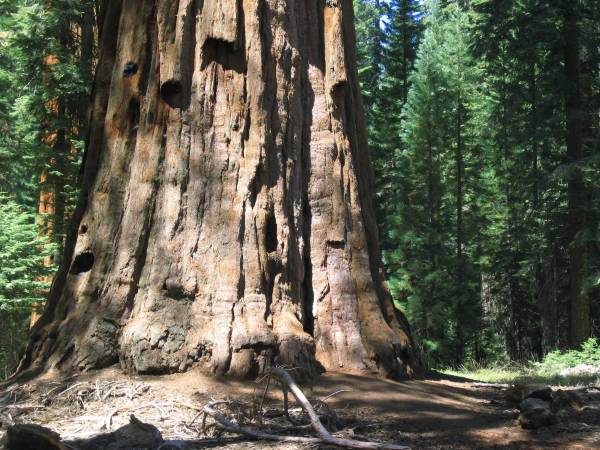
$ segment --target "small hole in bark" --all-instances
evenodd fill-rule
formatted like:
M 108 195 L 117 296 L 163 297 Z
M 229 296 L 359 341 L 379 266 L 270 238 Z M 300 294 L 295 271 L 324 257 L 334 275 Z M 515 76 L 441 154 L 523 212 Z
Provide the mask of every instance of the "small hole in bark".
M 327 244 L 329 247 L 330 248 L 337 249 L 341 249 L 341 250 L 345 249 L 345 243 L 344 241 L 336 240 L 329 240 L 328 239 Z
M 92 269 L 95 259 L 93 253 L 89 251 L 85 251 L 77 255 L 74 260 L 70 272 L 73 274 L 79 274 L 88 272 Z
M 407 362 L 412 360 L 412 355 L 409 347 L 405 345 L 404 345 L 401 347 L 400 354 L 402 361 Z
M 85 225 L 81 225 L 79 232 L 79 234 L 83 235 L 87 233 L 88 229 L 88 226 L 84 224 Z
M 129 103 L 128 112 L 129 120 L 132 124 L 134 128 L 137 128 L 139 124 L 140 114 L 140 103 L 136 98 L 132 98 Z
M 246 59 L 245 52 L 242 47 L 230 42 L 219 39 L 208 37 L 205 42 L 203 48 L 203 60 L 201 66 L 203 70 L 210 64 L 214 62 L 220 65 L 225 70 L 231 70 L 241 74 L 245 73 L 246 69 Z
M 267 218 L 265 226 L 265 244 L 267 253 L 275 252 L 277 249 L 277 225 L 276 220 L 274 216 L 270 214 Z
M 255 206 L 259 189 L 258 184 L 257 177 L 255 176 L 251 181 L 249 186 L 250 198 L 250 202 L 253 208 Z
M 128 78 L 136 74 L 138 70 L 138 65 L 134 62 L 131 61 L 126 63 L 124 67 L 123 74 L 124 78 Z
M 183 106 L 183 86 L 180 80 L 169 80 L 162 84 L 161 89 L 161 97 L 169 106 L 173 108 L 177 108 L 181 109 Z

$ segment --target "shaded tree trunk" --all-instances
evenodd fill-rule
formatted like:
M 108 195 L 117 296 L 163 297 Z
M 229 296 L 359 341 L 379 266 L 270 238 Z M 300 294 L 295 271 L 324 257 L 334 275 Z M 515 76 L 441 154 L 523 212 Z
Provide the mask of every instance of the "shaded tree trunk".
M 48 177 L 47 170 L 44 170 L 40 176 L 40 191 L 38 211 L 40 218 L 40 234 L 47 237 L 51 240 L 54 227 L 52 222 L 52 218 L 55 213 L 55 194 L 48 182 Z M 34 326 L 41 316 L 45 303 L 35 302 L 32 305 L 30 320 L 30 329 Z M 50 268 L 54 263 L 54 258 L 48 256 L 44 261 L 44 265 Z M 51 284 L 51 277 L 40 277 L 40 281 Z M 47 295 L 47 289 L 39 295 L 43 297 Z
M 463 207 L 464 209 L 464 188 L 463 184 L 464 168 L 463 125 L 463 118 L 462 113 L 464 108 L 460 90 L 457 95 L 456 110 L 456 142 L 455 159 L 456 181 L 456 288 L 457 292 L 455 310 L 456 318 L 460 320 L 464 319 L 466 294 L 465 277 L 465 267 L 464 248 L 465 240 Z M 455 354 L 456 362 L 459 363 L 463 361 L 465 339 L 462 327 L 457 327 L 456 334 L 456 349 Z
M 47 162 L 47 167 L 43 168 L 39 178 L 39 186 L 40 190 L 38 208 L 38 212 L 40 216 L 40 234 L 48 238 L 49 241 L 54 241 L 54 235 L 56 231 L 57 201 L 57 196 L 54 180 L 50 177 L 48 168 L 55 171 L 57 163 L 57 155 L 51 154 Z M 58 144 L 63 142 L 59 136 L 59 131 L 55 130 L 50 124 L 52 118 L 55 119 L 59 112 L 59 103 L 57 99 L 50 99 L 46 105 L 49 116 L 44 124 L 44 132 L 42 138 L 42 144 L 56 151 L 61 151 Z M 49 85 L 50 71 L 53 66 L 59 63 L 58 58 L 54 55 L 46 55 L 43 61 L 44 77 L 44 84 Z M 39 319 L 44 308 L 44 303 L 34 302 L 32 306 L 30 321 L 30 328 L 32 328 Z M 50 268 L 54 263 L 54 257 L 47 257 L 44 261 L 44 265 Z M 51 277 L 45 276 L 38 280 L 50 284 L 52 280 Z M 46 296 L 48 292 L 41 292 L 40 297 Z
M 565 72 L 566 84 L 565 88 L 567 161 L 572 165 L 568 183 L 569 282 L 570 280 L 569 295 L 570 301 L 569 343 L 572 348 L 578 348 L 590 335 L 591 330 L 590 313 L 590 302 L 584 290 L 586 274 L 586 245 L 581 236 L 586 226 L 586 194 L 582 171 L 577 165 L 583 161 L 582 123 L 585 119 L 581 97 L 578 9 L 577 2 L 564 0 L 563 4 L 564 20 Z
M 303 367 L 312 374 L 322 369 L 396 376 L 411 374 L 414 364 L 406 319 L 394 309 L 382 272 L 372 200 L 373 186 L 356 71 L 352 4 L 350 0 L 122 0 L 110 0 L 105 14 L 81 200 L 61 268 L 54 282 L 47 310 L 34 329 L 20 370 L 86 370 L 120 363 L 124 369 L 139 373 L 167 373 L 200 366 L 217 374 L 252 377 L 272 363 Z

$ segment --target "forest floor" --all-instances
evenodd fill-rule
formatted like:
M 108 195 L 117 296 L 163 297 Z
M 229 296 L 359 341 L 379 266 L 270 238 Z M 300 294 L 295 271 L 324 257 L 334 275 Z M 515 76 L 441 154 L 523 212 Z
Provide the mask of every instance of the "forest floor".
M 444 375 L 433 374 L 425 379 L 400 382 L 348 375 L 331 373 L 323 375 L 313 386 L 302 386 L 309 399 L 321 399 L 333 412 L 325 423 L 338 436 L 364 440 L 369 439 L 407 445 L 415 449 L 501 449 L 600 448 L 600 387 L 579 388 L 578 392 L 585 400 L 585 407 L 562 416 L 558 424 L 537 430 L 522 430 L 517 421 L 518 411 L 506 401 L 507 386 L 486 384 Z M 114 448 L 105 443 L 116 436 L 115 432 L 128 424 L 132 414 L 142 422 L 156 426 L 166 442 L 154 448 L 175 449 L 223 448 L 232 449 L 287 449 L 330 448 L 323 446 L 249 441 L 221 431 L 214 427 L 203 428 L 199 412 L 204 404 L 212 400 L 227 399 L 250 404 L 260 403 L 265 384 L 211 378 L 195 372 L 157 377 L 142 376 L 127 377 L 112 369 L 65 380 L 47 376 L 24 384 L 16 384 L 0 392 L 0 436 L 5 433 L 6 423 L 33 423 L 42 425 L 60 434 L 64 442 L 75 443 L 79 449 Z M 281 394 L 273 386 L 265 400 L 266 407 L 281 407 Z

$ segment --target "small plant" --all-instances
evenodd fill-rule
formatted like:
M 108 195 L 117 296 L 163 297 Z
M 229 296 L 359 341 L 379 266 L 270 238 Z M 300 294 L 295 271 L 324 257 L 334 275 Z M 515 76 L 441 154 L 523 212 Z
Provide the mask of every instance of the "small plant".
M 593 366 L 600 365 L 600 342 L 595 338 L 590 338 L 584 343 L 583 343 L 580 350 L 554 351 L 549 353 L 538 366 L 540 370 L 555 372 L 568 368 L 580 365 L 589 365 Z

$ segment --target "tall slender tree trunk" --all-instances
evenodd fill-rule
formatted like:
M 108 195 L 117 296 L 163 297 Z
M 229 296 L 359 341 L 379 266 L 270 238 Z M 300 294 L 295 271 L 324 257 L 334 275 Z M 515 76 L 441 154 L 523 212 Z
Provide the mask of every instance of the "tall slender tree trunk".
M 40 218 L 40 234 L 52 241 L 54 240 L 54 235 L 56 231 L 56 219 L 57 199 L 56 190 L 53 181 L 48 172 L 56 170 L 57 158 L 55 154 L 51 154 L 47 162 L 47 167 L 43 168 L 39 178 L 39 186 L 40 190 L 38 211 Z M 59 112 L 59 104 L 57 99 L 52 99 L 47 102 L 46 107 L 49 115 L 44 126 L 44 133 L 42 137 L 42 144 L 51 149 L 56 149 L 58 145 L 59 139 L 58 132 L 49 124 L 54 121 Z M 51 68 L 59 62 L 58 58 L 54 55 L 46 55 L 43 60 L 44 80 L 45 85 L 49 84 L 50 74 Z M 30 321 L 30 328 L 32 328 L 39 319 L 45 306 L 44 302 L 34 302 L 32 306 Z M 47 257 L 44 261 L 44 265 L 50 268 L 54 263 L 54 257 Z M 45 276 L 38 281 L 50 284 L 52 280 L 51 277 Z M 47 295 L 47 293 L 41 293 L 41 296 Z
M 120 363 L 124 369 L 139 373 L 167 373 L 200 366 L 217 374 L 252 377 L 274 362 L 302 368 L 312 374 L 322 369 L 397 376 L 410 374 L 415 366 L 406 321 L 394 308 L 383 277 L 372 202 L 373 189 L 356 68 L 352 4 L 350 0 L 110 0 L 106 11 L 81 200 L 62 266 L 52 288 L 47 310 L 35 328 L 20 369 L 86 370 Z
M 589 299 L 584 291 L 584 286 L 586 274 L 586 245 L 580 237 L 586 226 L 586 199 L 585 186 L 581 170 L 575 166 L 583 160 L 582 125 L 584 118 L 581 97 L 580 74 L 579 28 L 576 2 L 563 0 L 564 20 L 564 51 L 566 86 L 565 92 L 566 114 L 566 133 L 567 155 L 568 162 L 572 165 L 568 183 L 568 222 L 569 246 L 570 310 L 569 343 L 571 347 L 577 347 L 590 336 L 590 306 Z
M 456 111 L 456 145 L 455 158 L 456 180 L 456 282 L 457 291 L 455 310 L 455 318 L 459 323 L 464 317 L 464 308 L 466 292 L 465 285 L 464 237 L 464 219 L 463 214 L 464 192 L 463 180 L 464 170 L 464 159 L 463 136 L 462 130 L 463 124 L 463 117 L 462 113 L 464 108 L 460 91 L 457 96 Z M 455 354 L 456 362 L 459 363 L 463 361 L 464 349 L 464 335 L 462 327 L 458 326 L 456 333 L 456 349 Z
M 45 169 L 40 176 L 40 191 L 38 211 L 41 219 L 39 224 L 40 228 L 40 234 L 52 240 L 54 227 L 52 223 L 52 219 L 55 213 L 55 195 L 48 182 L 48 173 Z M 32 304 L 30 320 L 30 328 L 32 328 L 41 316 L 45 303 L 41 302 L 36 302 Z M 46 267 L 52 266 L 54 262 L 52 257 L 48 257 L 43 261 Z M 43 276 L 39 281 L 50 284 L 52 280 L 51 277 Z M 40 294 L 47 295 L 47 291 Z

